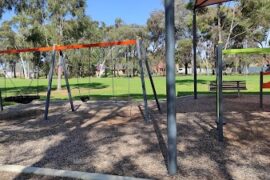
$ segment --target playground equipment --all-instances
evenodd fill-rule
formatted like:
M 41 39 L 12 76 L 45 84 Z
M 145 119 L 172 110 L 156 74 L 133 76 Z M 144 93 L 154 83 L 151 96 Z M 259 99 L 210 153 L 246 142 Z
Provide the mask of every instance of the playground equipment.
M 270 89 L 270 82 L 264 82 L 264 76 L 270 75 L 270 72 L 265 72 L 261 71 L 260 74 L 260 108 L 263 108 L 263 89 Z
M 72 111 L 75 111 L 72 98 L 71 91 L 69 83 L 67 70 L 66 65 L 66 61 L 67 57 L 64 55 L 64 51 L 69 50 L 89 48 L 97 47 L 101 48 L 117 46 L 136 46 L 139 62 L 140 72 L 144 101 L 144 113 L 145 121 L 148 122 L 149 120 L 149 116 L 147 98 L 145 83 L 144 72 L 144 65 L 146 66 L 147 72 L 150 79 L 151 86 L 153 91 L 157 106 L 160 112 L 161 111 L 154 84 L 152 77 L 147 60 L 146 55 L 145 49 L 142 44 L 142 40 L 127 40 L 125 41 L 109 42 L 105 42 L 89 44 L 79 44 L 63 46 L 58 46 L 54 45 L 53 47 L 47 47 L 35 48 L 15 50 L 8 50 L 0 51 L 0 54 L 16 54 L 26 52 L 43 52 L 52 51 L 51 64 L 49 75 L 47 94 L 46 101 L 44 119 L 47 120 L 48 116 L 50 102 L 50 98 L 52 87 L 52 81 L 55 67 L 56 55 L 58 52 L 60 57 L 63 64 L 64 74 L 70 105 Z M 87 99 L 81 98 L 82 101 L 87 101 Z M 1 97 L 1 102 L 3 100 Z M 31 100 L 29 96 L 29 100 Z
M 0 91 L 0 111 L 3 111 L 3 107 L 2 94 L 1 89 Z
M 224 138 L 223 133 L 223 108 L 222 103 L 223 97 L 222 88 L 223 84 L 222 77 L 222 48 L 223 48 L 221 43 L 220 41 L 216 48 L 215 52 L 216 56 L 216 86 L 217 112 L 217 116 L 216 120 L 218 133 L 218 137 L 219 141 L 223 141 Z M 197 92 L 197 39 L 198 41 L 197 34 L 197 10 L 201 8 L 216 4 L 220 4 L 224 2 L 228 2 L 233 0 L 193 0 L 193 52 L 193 59 L 194 79 L 194 99 L 198 99 Z
M 7 67 L 4 67 L 3 73 L 4 81 L 4 86 L 3 90 L 5 91 L 5 95 L 4 100 L 6 102 L 14 102 L 23 104 L 27 104 L 33 101 L 34 100 L 40 99 L 38 87 L 39 83 L 39 79 L 38 75 L 39 69 L 39 62 L 37 66 L 34 70 L 34 77 L 29 77 L 31 78 L 29 83 L 25 89 L 24 88 L 24 92 L 16 87 L 16 84 L 13 82 L 12 77 L 10 77 L 7 73 Z M 16 88 L 16 94 L 11 96 L 9 95 L 8 97 L 7 92 L 7 80 L 9 80 L 12 85 L 15 90 Z M 31 95 L 27 94 L 27 91 L 32 88 L 32 85 L 35 77 L 36 81 L 36 86 L 35 95 Z M 40 58 L 39 61 L 40 63 Z
M 130 101 L 130 83 L 131 77 L 130 68 L 133 64 L 129 63 L 134 60 L 134 54 L 131 53 L 133 49 L 131 46 L 124 47 L 118 46 L 120 47 L 111 47 L 107 48 L 105 47 L 93 49 L 89 48 L 90 49 L 76 49 L 75 52 L 71 52 L 69 57 L 70 61 L 69 62 L 73 61 L 74 62 L 72 66 L 73 74 L 75 73 L 77 84 L 75 88 L 78 92 L 78 96 L 82 102 L 86 102 L 90 100 L 91 96 L 92 82 L 92 76 L 97 76 L 97 78 L 106 77 L 111 77 L 111 95 L 111 99 L 116 101 L 117 92 L 115 91 L 117 82 L 116 84 L 115 77 L 118 76 L 126 76 L 127 82 L 128 101 Z M 81 88 L 81 78 L 88 77 L 88 92 L 87 92 Z M 73 56 L 72 58 L 71 53 Z
M 4 101 L 9 102 L 13 102 L 22 104 L 26 104 L 30 103 L 34 100 L 36 100 L 40 99 L 40 96 L 26 95 L 21 95 L 17 96 L 11 96 L 4 98 Z
M 222 87 L 223 87 L 222 74 L 222 68 L 223 70 L 222 61 L 222 55 L 225 54 L 269 54 L 270 50 L 270 48 L 256 48 L 238 49 L 222 50 L 222 42 L 219 42 L 216 49 L 217 58 L 216 61 L 216 74 L 217 84 L 216 82 L 217 88 L 217 117 L 216 122 L 220 122 L 222 123 L 218 123 L 218 137 L 219 141 L 223 141 L 224 138 L 223 133 L 223 108 L 222 104 L 223 104 L 222 100 L 223 96 Z M 220 4 L 220 3 L 232 1 L 233 0 L 193 0 L 194 4 L 193 13 L 193 58 L 194 80 L 194 99 L 197 99 L 197 45 L 197 10 L 203 7 L 204 7 L 215 4 Z
M 243 49 L 233 49 L 223 50 L 223 54 L 227 55 L 244 54 L 248 55 L 257 54 L 255 55 L 259 54 L 263 55 L 270 54 L 270 48 L 245 48 Z M 270 82 L 264 82 L 264 76 L 270 75 L 270 72 L 265 72 L 261 71 L 260 74 L 260 107 L 263 108 L 263 89 L 270 89 Z

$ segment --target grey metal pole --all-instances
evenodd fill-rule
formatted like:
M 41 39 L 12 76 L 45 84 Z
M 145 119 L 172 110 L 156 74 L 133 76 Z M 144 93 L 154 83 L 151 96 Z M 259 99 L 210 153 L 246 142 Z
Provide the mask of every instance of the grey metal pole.
M 177 171 L 177 149 L 176 145 L 177 139 L 176 116 L 176 100 L 175 77 L 175 31 L 174 8 L 174 0 L 165 0 L 165 18 L 166 38 L 165 42 L 166 46 L 166 79 L 167 101 L 167 125 L 168 131 L 167 129 L 168 145 L 168 171 L 170 175 L 175 175 Z
M 115 89 L 115 85 L 114 78 L 116 77 L 116 73 L 115 70 L 116 70 L 115 66 L 115 62 L 113 58 L 113 49 L 111 46 L 110 52 L 111 64 L 112 78 L 111 77 L 112 85 L 112 100 L 116 102 Z
M 0 88 L 0 111 L 3 111 L 3 103 L 1 90 Z
M 218 140 L 222 142 L 224 140 L 223 129 L 223 123 L 224 125 L 223 116 L 223 100 L 222 83 L 222 79 L 223 81 L 222 74 L 222 45 L 220 42 L 217 48 L 217 69 L 216 73 L 217 79 L 217 92 L 216 90 L 217 96 L 217 122 L 218 136 Z
M 47 120 L 48 120 L 48 114 L 50 102 L 50 98 L 52 85 L 53 74 L 55 65 L 56 54 L 55 47 L 54 45 L 54 50 L 52 56 L 51 69 L 50 67 L 49 79 L 48 84 L 47 95 L 45 107 L 45 112 L 44 119 Z
M 263 73 L 261 70 L 260 75 L 260 108 L 263 108 Z
M 75 111 L 72 97 L 69 83 L 67 71 L 66 66 L 65 57 L 63 53 L 61 52 L 63 51 L 60 51 L 60 55 L 62 59 L 64 71 L 64 75 L 67 89 L 68 93 L 69 100 L 72 112 L 73 111 Z
M 194 84 L 194 99 L 197 99 L 197 49 L 196 51 L 197 47 L 197 28 L 196 13 L 196 9 L 194 9 L 193 12 L 193 62 Z
M 157 107 L 159 111 L 159 113 L 162 113 L 161 109 L 157 95 L 154 83 L 150 69 L 147 57 L 146 56 L 146 51 L 144 48 L 142 51 L 143 57 L 146 67 L 146 68 L 150 81 L 153 92 Z
M 142 51 L 141 46 L 142 48 L 142 41 L 139 39 L 138 39 L 136 44 L 138 56 L 140 69 L 141 69 L 140 71 L 140 75 L 142 86 L 143 96 L 144 100 L 144 104 L 145 112 L 144 111 L 145 121 L 148 122 L 149 122 L 149 115 L 148 108 L 147 95 L 145 83 L 144 74 L 143 64 Z

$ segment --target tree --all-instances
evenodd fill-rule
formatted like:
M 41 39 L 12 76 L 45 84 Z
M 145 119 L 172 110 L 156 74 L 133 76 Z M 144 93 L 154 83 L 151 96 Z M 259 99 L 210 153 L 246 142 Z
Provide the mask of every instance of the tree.
M 147 43 L 147 36 L 148 38 L 147 32 L 145 27 L 137 25 L 131 25 L 123 24 L 120 26 L 109 27 L 106 33 L 107 37 L 107 40 L 112 41 L 117 41 L 127 39 L 136 39 L 139 37 L 144 40 L 144 43 Z M 127 49 L 126 47 L 115 47 L 110 50 L 106 53 L 108 54 L 110 60 L 110 54 L 112 50 L 112 56 L 114 60 L 113 67 L 113 75 L 116 76 L 116 72 L 119 75 L 120 68 L 124 69 L 128 66 L 124 66 L 127 64 L 125 57 L 127 52 L 132 51 L 129 53 L 134 54 L 134 48 Z M 107 66 L 111 66 L 111 61 L 107 61 Z M 133 68 L 132 72 L 134 72 L 136 67 L 133 63 Z
M 11 23 L 7 21 L 3 22 L 1 27 L 0 28 L 0 38 L 1 42 L 0 45 L 1 49 L 12 49 L 15 47 L 16 43 L 16 38 L 15 40 L 16 34 L 12 29 L 11 24 Z M 18 58 L 18 56 L 14 55 L 3 55 L 3 58 L 8 61 L 6 61 L 2 62 L 5 63 L 5 66 L 9 65 L 11 67 L 11 71 L 13 72 L 15 79 L 16 77 L 16 58 Z
M 16 2 L 15 9 L 16 15 L 11 21 L 12 27 L 16 29 L 14 48 L 25 48 L 30 47 L 45 46 L 43 35 L 44 36 L 42 27 L 45 21 L 43 17 L 43 9 L 46 7 L 45 0 L 38 1 L 32 0 L 22 0 Z M 23 67 L 25 78 L 29 78 L 30 69 L 26 67 L 26 63 L 25 59 L 28 59 L 28 64 L 31 60 L 34 65 L 34 69 L 38 64 L 39 66 L 40 57 L 39 53 L 20 53 L 19 56 L 21 63 Z
M 65 37 L 64 33 L 65 29 L 68 24 L 67 22 L 70 15 L 77 20 L 80 18 L 85 16 L 85 7 L 86 3 L 85 0 L 68 0 L 70 1 L 62 0 L 57 0 L 59 1 L 52 0 L 48 0 L 48 14 L 50 18 L 52 24 L 51 31 L 53 36 L 52 38 L 53 44 L 64 44 L 69 43 L 69 37 L 63 38 Z M 58 78 L 57 89 L 61 91 L 61 82 L 63 70 L 63 66 L 62 57 L 61 59 L 59 55 L 58 68 Z M 79 30 L 79 27 L 75 28 Z
M 192 40 L 190 39 L 181 39 L 183 40 L 179 40 L 177 44 L 176 55 L 176 60 L 179 64 L 184 65 L 185 69 L 185 75 L 189 74 L 188 73 L 188 66 L 191 62 L 192 56 L 191 58 L 192 52 Z
M 157 61 L 153 63 L 160 63 L 160 60 L 164 61 L 165 51 L 165 15 L 163 10 L 158 10 L 160 11 L 153 11 L 147 21 L 147 29 L 149 33 L 149 46 L 148 51 L 151 53 L 152 61 Z M 175 12 L 175 25 L 176 39 L 191 38 L 192 32 L 192 30 L 190 26 L 188 26 L 188 22 L 190 21 L 191 17 L 191 12 L 186 9 L 187 4 L 185 0 L 177 0 L 179 1 L 175 1 Z
M 259 44 L 260 47 L 264 47 L 268 45 L 268 44 L 267 40 L 270 35 L 268 32 L 270 27 L 269 23 L 270 19 L 270 14 L 269 10 L 270 6 L 270 1 L 260 0 L 256 1 L 248 0 L 245 1 L 241 0 L 240 3 L 242 17 L 241 22 L 245 25 L 246 29 L 245 29 L 248 39 Z
M 207 66 L 207 68 L 209 64 L 213 67 L 211 68 L 215 67 L 214 49 L 216 44 L 219 42 L 223 42 L 226 48 L 238 47 L 242 47 L 246 35 L 243 31 L 244 26 L 240 23 L 239 18 L 241 18 L 241 13 L 239 13 L 239 7 L 236 3 L 236 7 L 224 6 L 218 6 L 218 8 L 209 7 L 200 9 L 197 14 L 198 14 L 198 33 L 199 37 L 198 42 L 198 51 Z M 214 70 L 213 73 L 214 75 Z
M 2 15 L 5 11 L 6 10 L 12 10 L 12 7 L 15 5 L 16 1 L 14 0 L 1 0 L 0 3 L 0 20 L 2 16 Z
M 120 18 L 116 18 L 115 21 L 115 27 L 118 28 L 124 24 L 123 20 Z
M 165 38 L 165 31 L 164 26 L 165 22 L 164 21 L 165 17 L 164 15 L 164 11 L 155 11 L 151 13 L 150 17 L 147 21 L 147 29 L 149 33 L 149 38 L 151 50 L 150 51 L 155 59 L 157 59 L 157 57 L 159 57 L 158 59 L 160 59 L 163 54 L 164 56 Z

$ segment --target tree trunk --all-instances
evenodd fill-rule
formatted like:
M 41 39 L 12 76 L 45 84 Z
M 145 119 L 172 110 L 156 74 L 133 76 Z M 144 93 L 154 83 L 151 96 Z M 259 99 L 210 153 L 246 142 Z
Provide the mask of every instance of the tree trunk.
M 194 61 L 191 61 L 191 74 L 194 74 Z M 185 64 L 184 63 L 184 65 L 185 65 Z
M 226 45 L 225 43 L 224 49 L 228 49 L 227 48 L 229 44 L 231 35 L 234 28 L 234 21 L 235 17 L 236 5 L 233 9 L 233 15 L 231 24 L 228 37 L 227 38 Z
M 61 83 L 63 68 L 63 64 L 61 56 L 59 56 L 58 72 L 58 77 L 57 90 L 61 90 L 62 89 L 62 85 L 61 87 L 62 84 Z
M 63 59 L 62 60 L 61 56 L 59 56 L 58 73 L 57 89 L 57 90 L 61 90 L 62 88 L 61 84 L 63 69 L 63 61 L 62 63 Z M 59 31 L 59 38 L 58 42 L 61 43 L 62 43 L 63 39 L 63 31 L 64 21 L 63 16 L 62 18 L 59 14 L 59 20 L 60 18 L 59 24 L 58 28 L 59 27 L 58 31 L 59 29 L 58 33 Z
M 117 71 L 117 77 L 120 77 L 119 72 L 119 66 L 116 67 Z
M 185 75 L 188 75 L 188 63 L 186 63 L 184 64 L 185 68 Z M 193 70 L 193 72 L 194 72 L 194 71 Z
M 208 77 L 209 75 L 209 67 L 208 60 L 206 60 L 206 71 Z
M 30 76 L 30 65 L 28 61 L 27 66 L 28 78 L 32 78 Z
M 21 63 L 23 68 L 23 72 L 25 79 L 28 79 L 27 73 L 28 75 L 27 70 L 25 64 L 25 63 L 22 56 L 20 55 L 22 54 L 19 54 Z
M 114 62 L 113 65 L 113 76 L 116 77 L 116 68 Z
M 246 64 L 246 75 L 250 74 L 249 73 L 249 65 Z
M 222 35 L 221 20 L 221 13 L 220 8 L 221 10 L 221 6 L 219 3 L 217 11 L 218 19 L 218 43 L 222 43 Z
M 136 72 L 135 67 L 135 60 L 133 60 L 132 63 L 133 64 L 132 67 L 132 77 L 135 77 L 135 70 Z
M 242 70 L 241 63 L 242 65 L 241 61 L 242 63 L 241 59 L 239 62 L 238 71 L 239 74 L 242 74 Z
M 212 69 L 212 75 L 215 75 L 216 64 L 216 62 L 214 66 L 215 68 Z
M 16 63 L 14 63 L 13 68 L 14 78 L 16 78 Z

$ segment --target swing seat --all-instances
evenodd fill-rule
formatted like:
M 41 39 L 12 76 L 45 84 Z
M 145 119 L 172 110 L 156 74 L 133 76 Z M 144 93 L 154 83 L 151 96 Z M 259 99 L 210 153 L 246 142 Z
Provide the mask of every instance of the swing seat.
M 90 100 L 89 96 L 81 96 L 80 99 L 82 102 L 86 102 Z
M 28 104 L 32 102 L 34 100 L 40 99 L 40 96 L 12 96 L 4 98 L 4 101 L 9 102 L 14 102 L 22 104 Z

